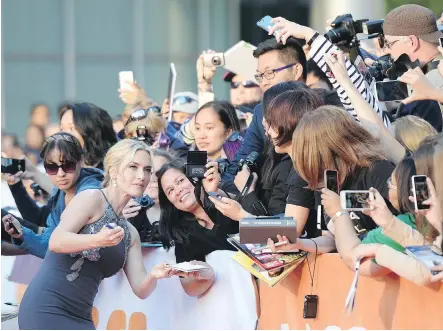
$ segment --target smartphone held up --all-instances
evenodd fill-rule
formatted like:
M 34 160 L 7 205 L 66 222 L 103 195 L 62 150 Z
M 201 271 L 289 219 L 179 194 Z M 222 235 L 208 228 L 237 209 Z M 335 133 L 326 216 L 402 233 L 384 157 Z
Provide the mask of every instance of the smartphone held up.
M 341 206 L 343 210 L 350 211 L 360 211 L 371 210 L 369 202 L 374 199 L 373 193 L 367 190 L 346 190 L 340 192 L 340 196 Z
M 1 160 L 1 173 L 11 174 L 15 174 L 20 171 L 25 171 L 25 160 L 23 159 L 18 159 L 6 158 L 2 157 Z
M 424 204 L 425 201 L 429 199 L 430 195 L 428 186 L 427 181 L 427 177 L 423 175 L 414 175 L 416 176 L 412 176 L 412 184 L 414 200 L 415 208 L 416 211 L 429 209 L 431 207 L 428 205 Z

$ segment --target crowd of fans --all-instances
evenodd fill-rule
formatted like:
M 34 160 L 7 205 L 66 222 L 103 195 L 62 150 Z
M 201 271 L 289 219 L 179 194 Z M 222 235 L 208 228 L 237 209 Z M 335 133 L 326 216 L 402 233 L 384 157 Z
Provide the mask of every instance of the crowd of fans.
M 204 64 L 203 53 L 197 60 L 198 95 L 191 92 L 175 93 L 170 104 L 168 99 L 156 104 L 136 82 L 128 82 L 129 88 L 118 90 L 125 107 L 122 115 L 113 119 L 107 111 L 91 103 L 72 103 L 59 107 L 59 124 L 49 123 L 49 108 L 41 104 L 33 107 L 24 148 L 15 136 L 2 132 L 2 156 L 25 160 L 25 171 L 3 175 L 22 218 L 9 214 L 3 217 L 2 255 L 32 254 L 44 259 L 41 269 L 25 293 L 19 313 L 20 328 L 45 329 L 60 325 L 74 329 L 93 328 L 91 316 L 92 303 L 101 280 L 123 269 L 135 294 L 144 299 L 154 290 L 158 279 L 179 276 L 184 290 L 189 296 L 199 296 L 209 290 L 218 276 L 206 259 L 207 255 L 218 250 L 235 250 L 226 240 L 228 234 L 239 233 L 239 220 L 249 216 L 284 215 L 296 219 L 298 240 L 276 247 L 271 239 L 267 242 L 273 251 L 302 250 L 314 254 L 338 252 L 346 265 L 353 271 L 357 260 L 361 260 L 360 273 L 373 278 L 395 273 L 419 285 L 443 281 L 443 264 L 431 269 L 405 253 L 405 246 L 430 245 L 435 253 L 442 255 L 443 211 L 443 172 L 438 170 L 443 158 L 442 112 L 443 90 L 427 75 L 432 71 L 443 79 L 443 48 L 437 46 L 443 33 L 438 31 L 435 17 L 429 9 L 416 5 L 404 5 L 393 10 L 385 17 L 379 50 L 396 61 L 404 54 L 419 65 L 398 77 L 413 90 L 409 97 L 396 105 L 379 102 L 367 78 L 351 60 L 348 53 L 314 30 L 282 18 L 274 18 L 269 33 L 272 37 L 259 44 L 252 55 L 259 60 L 254 82 L 235 73 L 227 72 L 223 80 L 230 84 L 230 101 L 217 100 L 212 81 L 218 67 Z M 202 265 L 208 268 L 200 272 L 182 273 L 163 263 L 146 272 L 142 262 L 141 242 L 162 242 L 165 248 L 175 247 L 176 261 Z M 325 188 L 325 170 L 337 170 L 340 190 L 371 190 L 370 210 L 348 212 L 342 209 L 339 194 Z M 206 151 L 208 156 L 204 178 L 198 181 L 188 177 L 184 167 L 188 151 Z M 429 209 L 417 211 L 414 207 L 411 178 L 415 175 L 426 175 L 430 195 L 424 203 Z M 152 203 L 147 209 L 136 197 L 148 195 Z M 18 219 L 21 225 L 19 234 L 11 226 L 11 219 Z M 258 156 L 253 162 L 243 162 L 255 152 Z M 167 121 L 171 110 L 173 121 Z

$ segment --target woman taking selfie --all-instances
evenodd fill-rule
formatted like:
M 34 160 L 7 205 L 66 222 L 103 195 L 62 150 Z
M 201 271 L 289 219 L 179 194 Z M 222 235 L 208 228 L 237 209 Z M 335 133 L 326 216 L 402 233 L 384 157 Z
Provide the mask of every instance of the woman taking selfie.
M 204 199 L 199 201 L 196 197 L 194 184 L 188 179 L 183 171 L 183 164 L 180 160 L 176 160 L 163 166 L 157 173 L 159 188 L 159 199 L 161 210 L 161 215 L 159 227 L 161 237 L 165 248 L 169 248 L 174 244 L 177 263 L 189 261 L 203 265 L 210 268 L 198 276 L 187 279 L 181 279 L 181 283 L 186 293 L 191 296 L 198 296 L 206 292 L 212 285 L 216 276 L 212 267 L 205 262 L 208 254 L 218 250 L 236 250 L 227 241 L 227 235 L 238 233 L 238 223 L 224 216 L 215 209 L 207 198 L 206 192 L 217 192 L 220 176 L 217 170 L 217 162 L 209 162 L 206 166 L 207 170 L 202 181 Z
M 140 205 L 135 199 L 130 199 L 128 203 L 123 210 L 123 215 L 138 231 L 142 241 L 158 241 L 147 238 L 152 235 L 154 229 L 151 225 L 156 226 L 155 233 L 158 233 L 158 223 L 160 219 L 161 211 L 158 198 L 159 194 L 158 181 L 155 174 L 163 165 L 172 161 L 173 157 L 168 152 L 158 149 L 152 150 L 152 170 L 153 174 L 145 191 L 144 194 L 149 196 L 153 200 L 154 205 L 145 211 Z
M 140 239 L 137 232 L 132 225 L 119 216 L 129 199 L 142 195 L 149 181 L 151 174 L 151 164 L 150 153 L 145 144 L 130 140 L 123 140 L 111 148 L 105 158 L 105 177 L 102 190 L 96 189 L 83 191 L 74 198 L 63 213 L 60 223 L 54 231 L 50 239 L 49 250 L 44 260 L 40 271 L 30 284 L 21 303 L 19 313 L 19 329 L 94 329 L 92 318 L 92 305 L 99 286 L 102 280 L 115 274 L 123 268 L 133 291 L 138 297 L 144 299 L 154 290 L 158 279 L 169 277 L 174 273 L 166 263 L 153 267 L 149 274 L 145 270 L 141 253 Z
M 23 227 L 23 234 L 15 234 L 6 222 L 5 227 L 14 239 L 14 243 L 20 248 L 43 259 L 47 251 L 49 239 L 54 229 L 59 223 L 62 212 L 71 201 L 75 195 L 85 190 L 101 187 L 103 176 L 102 171 L 92 168 L 82 168 L 83 158 L 83 151 L 79 141 L 71 134 L 62 132 L 49 137 L 45 142 L 40 155 L 49 178 L 56 189 L 52 194 L 47 204 L 41 207 L 30 197 L 22 183 L 21 177 L 32 176 L 33 171 L 39 172 L 34 168 L 27 168 L 26 172 L 10 176 L 8 181 L 10 189 L 19 210 L 23 218 L 39 226 L 45 227 L 41 234 L 36 233 L 27 227 Z
M 107 111 L 91 103 L 74 103 L 63 108 L 60 114 L 60 120 L 61 130 L 72 134 L 78 139 L 84 151 L 84 166 L 89 167 L 93 167 L 103 169 L 103 161 L 106 151 L 118 141 L 114 132 L 112 119 Z

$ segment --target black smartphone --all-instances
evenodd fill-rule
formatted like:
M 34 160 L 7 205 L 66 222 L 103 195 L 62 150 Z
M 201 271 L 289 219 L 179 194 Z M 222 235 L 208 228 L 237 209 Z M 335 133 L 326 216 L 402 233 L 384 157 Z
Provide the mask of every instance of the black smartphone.
M 430 206 L 422 203 L 427 200 L 430 198 L 429 189 L 426 181 L 427 177 L 423 175 L 414 175 L 416 176 L 412 176 L 412 182 L 413 192 L 414 198 L 415 210 L 425 210 L 430 208 Z
M 10 158 L 6 158 L 2 157 L 1 160 L 1 173 L 14 174 L 15 174 L 20 171 L 25 171 L 25 160 L 14 159 Z
M 204 175 L 207 169 L 206 170 L 206 165 L 208 157 L 207 152 L 205 151 L 188 151 L 187 155 L 186 170 L 186 176 L 189 178 L 196 178 L 200 179 L 204 178 Z
M 408 97 L 408 91 L 407 84 L 396 80 L 391 80 L 393 81 L 388 81 L 376 82 L 375 86 L 377 91 L 378 100 L 381 102 L 394 101 L 399 101 L 404 99 Z
M 443 47 L 443 37 L 439 38 L 439 43 L 440 47 Z
M 325 180 L 325 188 L 339 194 L 338 175 L 338 171 L 334 170 L 325 170 L 324 176 Z
M 304 306 L 303 317 L 306 319 L 315 319 L 317 316 L 318 300 L 318 296 L 316 295 L 307 295 L 306 297 L 305 295 Z

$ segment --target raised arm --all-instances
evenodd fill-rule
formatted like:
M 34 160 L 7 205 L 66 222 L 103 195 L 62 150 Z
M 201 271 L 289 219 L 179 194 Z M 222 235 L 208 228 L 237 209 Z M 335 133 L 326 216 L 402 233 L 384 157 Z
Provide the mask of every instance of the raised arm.
M 276 37 L 277 41 L 281 41 L 283 45 L 290 36 L 305 40 L 310 46 L 310 58 L 312 58 L 324 73 L 328 76 L 329 71 L 324 58 L 325 55 L 339 52 L 339 49 L 324 37 L 311 28 L 292 22 L 280 17 L 271 20 L 275 25 L 270 29 L 269 34 L 273 34 L 278 30 Z M 382 120 L 386 127 L 390 127 L 390 122 L 388 116 L 379 107 L 375 99 L 364 78 L 350 61 L 346 60 L 346 67 L 347 73 L 356 88 L 363 97 L 375 110 Z M 328 78 L 333 86 L 336 90 L 345 109 L 354 117 L 356 121 L 359 121 L 356 111 L 352 105 L 346 92 L 334 77 L 329 76 Z
M 389 133 L 383 120 L 375 110 L 378 106 L 378 103 L 374 100 L 374 104 L 377 104 L 376 108 L 371 107 L 351 80 L 346 69 L 345 57 L 342 52 L 338 52 L 335 56 L 329 55 L 325 55 L 325 61 L 333 73 L 337 81 L 346 93 L 355 110 L 358 117 L 363 126 L 375 137 L 381 140 L 381 144 L 392 162 L 398 164 L 403 158 L 406 152 L 405 148 Z
M 77 234 L 87 224 L 97 220 L 103 216 L 105 205 L 103 197 L 99 190 L 85 190 L 74 197 L 62 214 L 60 223 L 53 232 L 49 242 L 49 250 L 58 253 L 74 253 L 101 247 L 115 246 L 124 238 L 124 230 L 120 226 L 110 229 L 104 226 L 100 232 L 93 234 Z

